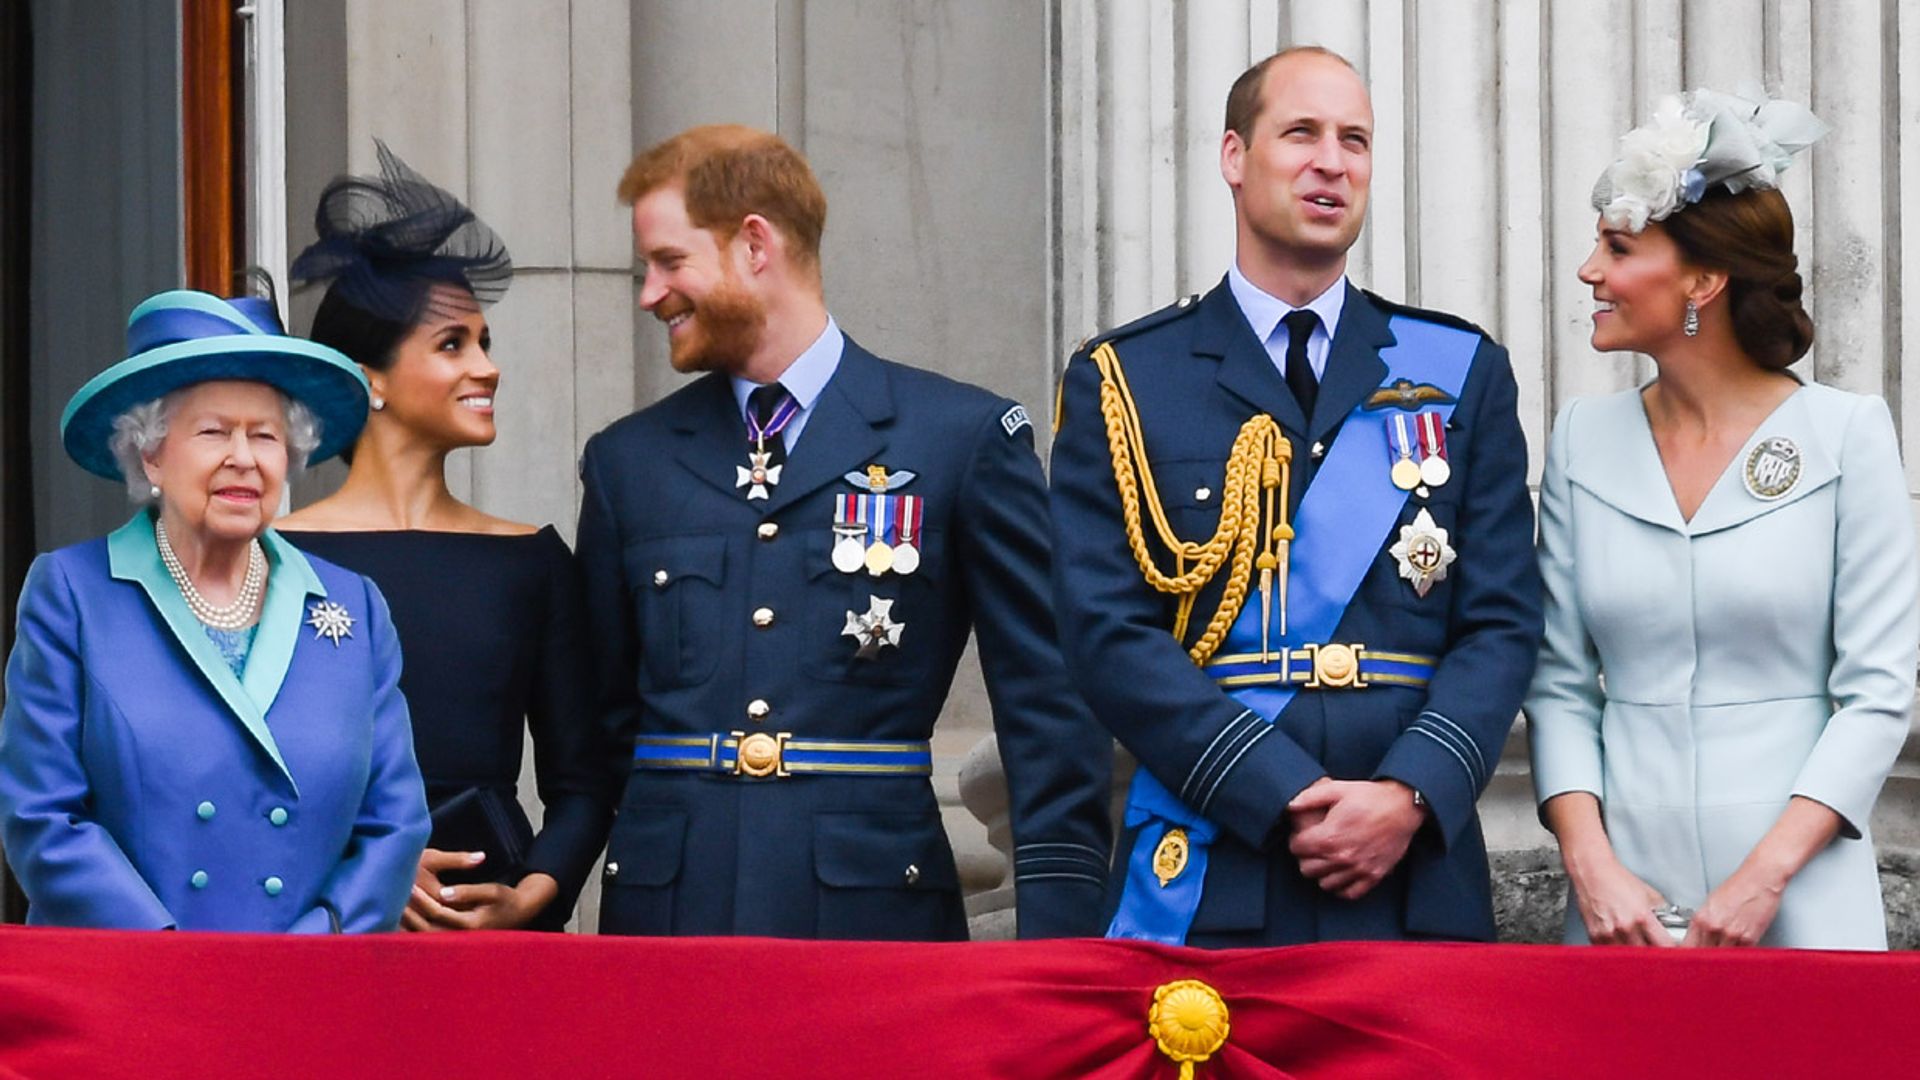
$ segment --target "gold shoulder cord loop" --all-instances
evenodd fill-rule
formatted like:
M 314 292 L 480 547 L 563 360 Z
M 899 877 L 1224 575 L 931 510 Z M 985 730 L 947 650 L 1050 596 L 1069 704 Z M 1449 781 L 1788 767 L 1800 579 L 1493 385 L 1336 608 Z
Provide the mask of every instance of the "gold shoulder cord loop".
M 1276 580 L 1279 586 L 1281 631 L 1284 635 L 1288 552 L 1294 533 L 1287 520 L 1292 447 L 1270 415 L 1257 414 L 1241 425 L 1227 461 L 1220 518 L 1214 535 L 1202 543 L 1181 540 L 1172 529 L 1155 485 L 1138 412 L 1117 355 L 1109 342 L 1101 344 L 1091 356 L 1102 377 L 1100 400 L 1129 546 L 1148 585 L 1178 598 L 1173 635 L 1184 643 L 1197 595 L 1226 566 L 1227 572 L 1221 600 L 1200 638 L 1187 650 L 1195 665 L 1202 665 L 1214 654 L 1244 605 L 1254 569 L 1259 568 L 1263 618 L 1262 657 L 1268 657 L 1267 630 Z M 1154 562 L 1140 513 L 1143 500 L 1161 545 L 1174 556 L 1174 574 L 1168 575 Z

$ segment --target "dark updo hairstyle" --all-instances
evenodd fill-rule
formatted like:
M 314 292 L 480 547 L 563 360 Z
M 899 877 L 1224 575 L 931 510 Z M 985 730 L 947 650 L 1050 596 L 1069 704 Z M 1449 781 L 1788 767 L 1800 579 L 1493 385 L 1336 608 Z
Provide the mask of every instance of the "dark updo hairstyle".
M 1782 371 L 1808 351 L 1814 339 L 1814 326 L 1801 301 L 1803 285 L 1793 248 L 1794 226 L 1788 202 L 1777 189 L 1751 189 L 1737 194 L 1715 184 L 1694 204 L 1684 206 L 1661 222 L 1688 264 L 1729 275 L 1725 293 L 1737 343 L 1746 354 L 1766 370 Z
M 311 340 L 336 349 L 355 362 L 373 370 L 386 371 L 394 361 L 398 344 L 412 331 L 412 324 L 388 319 L 364 310 L 344 298 L 342 289 L 330 287 L 324 294 L 312 321 L 309 334 Z

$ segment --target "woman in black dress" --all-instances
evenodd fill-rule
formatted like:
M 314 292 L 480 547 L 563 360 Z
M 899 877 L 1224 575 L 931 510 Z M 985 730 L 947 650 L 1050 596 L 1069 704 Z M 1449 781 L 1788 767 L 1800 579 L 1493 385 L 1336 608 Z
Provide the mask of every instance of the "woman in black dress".
M 606 837 L 612 809 L 610 761 L 595 723 L 578 569 L 557 531 L 496 518 L 456 499 L 445 481 L 445 457 L 454 449 L 494 442 L 493 399 L 499 380 L 483 308 L 504 294 L 513 270 L 506 248 L 490 228 L 380 145 L 380 178 L 338 178 L 324 191 L 317 216 L 319 238 L 292 265 L 295 280 L 329 282 L 310 335 L 360 363 L 371 383 L 371 415 L 351 454 L 349 476 L 337 493 L 282 520 L 281 530 L 296 545 L 373 578 L 389 600 L 405 659 L 400 685 L 411 708 L 415 747 L 435 824 L 402 925 L 413 930 L 562 928 Z M 536 836 L 516 797 L 525 730 L 530 728 L 544 823 Z

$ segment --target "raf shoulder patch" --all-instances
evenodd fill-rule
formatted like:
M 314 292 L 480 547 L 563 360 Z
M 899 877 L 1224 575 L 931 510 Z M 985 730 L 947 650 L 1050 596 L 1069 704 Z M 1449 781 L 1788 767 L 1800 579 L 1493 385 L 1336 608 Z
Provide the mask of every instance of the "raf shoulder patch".
M 1000 419 L 1001 426 L 1008 437 L 1012 437 L 1022 428 L 1030 426 L 1030 421 L 1027 413 L 1023 406 L 1016 404 L 1007 410 Z
M 1388 385 L 1380 387 L 1371 394 L 1364 404 L 1366 410 L 1395 408 L 1408 411 L 1417 411 L 1431 406 L 1457 403 L 1455 397 L 1436 386 L 1424 383 L 1416 383 L 1409 379 L 1399 378 Z

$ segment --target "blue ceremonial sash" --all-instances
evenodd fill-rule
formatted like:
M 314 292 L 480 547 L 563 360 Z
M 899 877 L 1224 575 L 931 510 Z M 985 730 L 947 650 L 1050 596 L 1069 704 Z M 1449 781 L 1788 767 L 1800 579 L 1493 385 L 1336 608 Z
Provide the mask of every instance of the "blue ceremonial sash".
M 1281 653 L 1305 643 L 1325 643 L 1337 629 L 1347 607 L 1404 506 L 1408 493 L 1393 486 L 1384 438 L 1365 419 L 1364 401 L 1347 417 L 1292 520 L 1297 538 L 1291 546 L 1287 596 L 1288 634 L 1282 638 L 1276 624 L 1270 628 L 1269 648 Z M 1124 818 L 1126 828 L 1138 829 L 1119 905 L 1105 936 L 1183 945 L 1203 894 L 1208 849 L 1219 827 L 1186 805 L 1141 765 L 1134 774 Z M 1477 334 L 1411 318 L 1393 316 L 1388 323 L 1396 342 L 1378 354 L 1387 367 L 1386 386 L 1401 378 L 1439 388 L 1448 400 L 1421 406 L 1449 418 L 1480 342 Z M 1235 687 L 1227 692 L 1244 706 L 1271 724 L 1296 693 L 1287 683 Z M 1222 655 L 1241 655 L 1261 649 L 1260 603 L 1251 594 L 1220 647 Z M 1190 853 L 1184 870 L 1163 886 L 1154 872 L 1154 853 L 1169 829 L 1186 829 Z

